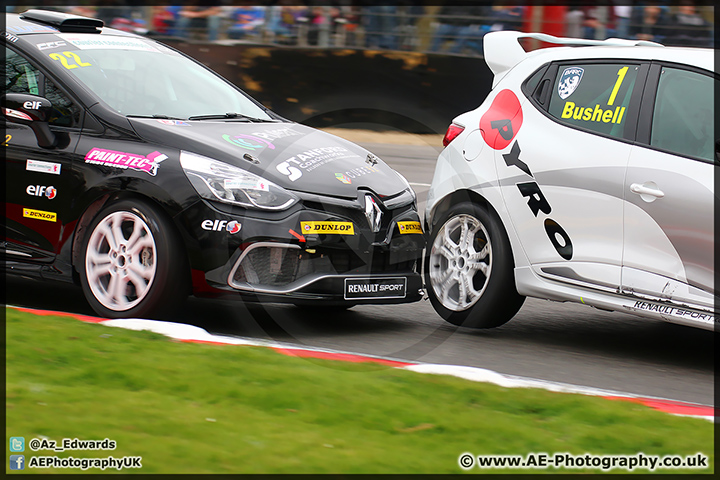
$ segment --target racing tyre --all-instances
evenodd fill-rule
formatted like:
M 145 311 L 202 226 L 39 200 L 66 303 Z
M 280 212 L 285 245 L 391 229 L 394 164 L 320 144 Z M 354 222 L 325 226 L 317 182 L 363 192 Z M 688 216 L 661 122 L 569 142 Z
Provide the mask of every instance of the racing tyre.
M 434 308 L 446 321 L 459 326 L 474 328 L 490 328 L 499 326 L 510 320 L 522 306 L 525 298 L 517 293 L 513 274 L 514 264 L 510 245 L 505 231 L 496 215 L 485 208 L 472 203 L 462 203 L 453 207 L 446 213 L 432 233 L 426 254 L 425 274 L 428 294 Z
M 169 220 L 146 202 L 134 199 L 118 201 L 103 209 L 90 224 L 83 246 L 80 278 L 85 297 L 97 313 L 106 318 L 136 317 L 162 317 L 168 315 L 181 305 L 188 292 L 188 268 L 179 238 Z

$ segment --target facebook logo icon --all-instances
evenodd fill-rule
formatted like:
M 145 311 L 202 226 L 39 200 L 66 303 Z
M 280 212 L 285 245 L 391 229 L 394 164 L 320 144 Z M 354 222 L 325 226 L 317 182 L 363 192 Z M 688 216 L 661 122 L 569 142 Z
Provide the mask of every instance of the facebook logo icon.
M 25 460 L 24 455 L 11 455 L 10 458 L 10 469 L 13 470 L 24 470 L 25 462 Z

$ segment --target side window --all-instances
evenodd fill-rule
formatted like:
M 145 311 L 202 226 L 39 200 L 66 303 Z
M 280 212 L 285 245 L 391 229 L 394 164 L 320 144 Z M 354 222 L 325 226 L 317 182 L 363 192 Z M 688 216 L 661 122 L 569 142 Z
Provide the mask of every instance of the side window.
M 39 86 L 40 72 L 23 57 L 6 47 L 5 66 L 5 93 L 23 93 L 36 95 L 40 95 Z
M 588 129 L 598 133 L 615 137 L 622 137 L 628 113 L 627 111 L 639 69 L 637 64 L 604 63 L 602 64 L 582 64 L 560 65 L 552 89 L 548 113 L 559 121 L 571 125 Z
M 682 155 L 697 157 L 712 161 L 714 147 L 714 80 L 710 76 L 674 68 L 664 67 L 661 72 L 653 116 L 650 145 Z
M 48 122 L 52 125 L 68 127 L 79 127 L 80 123 L 80 115 L 81 109 L 66 96 L 53 82 L 46 78 L 45 83 L 45 91 L 44 96 L 53 103 L 53 109 Z
M 81 108 L 73 102 L 49 79 L 42 75 L 40 71 L 26 60 L 23 56 L 6 47 L 5 76 L 5 93 L 23 93 L 43 96 L 52 102 L 53 110 L 48 121 L 53 126 L 74 127 L 79 127 Z

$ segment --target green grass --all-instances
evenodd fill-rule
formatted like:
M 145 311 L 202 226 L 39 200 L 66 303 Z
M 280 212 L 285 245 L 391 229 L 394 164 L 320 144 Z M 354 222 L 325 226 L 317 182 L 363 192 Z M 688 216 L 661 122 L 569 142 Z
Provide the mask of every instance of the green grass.
M 511 389 L 444 376 L 426 375 L 369 364 L 356 364 L 289 357 L 265 348 L 178 343 L 157 334 L 106 327 L 58 317 L 40 317 L 7 308 L 6 444 L 10 436 L 37 437 L 116 440 L 115 451 L 25 452 L 26 464 L 32 455 L 55 455 L 62 457 L 142 456 L 143 473 L 461 473 L 457 463 L 460 453 L 522 455 L 532 452 L 561 452 L 603 454 L 690 455 L 701 452 L 710 457 L 710 468 L 696 473 L 714 472 L 713 425 L 705 420 L 672 416 L 632 403 L 531 389 Z M 80 470 L 23 470 L 27 473 L 76 473 Z M 554 470 L 526 470 L 540 474 Z M 519 473 L 523 470 L 498 470 L 507 473 Z M 570 470 L 574 473 L 598 471 Z

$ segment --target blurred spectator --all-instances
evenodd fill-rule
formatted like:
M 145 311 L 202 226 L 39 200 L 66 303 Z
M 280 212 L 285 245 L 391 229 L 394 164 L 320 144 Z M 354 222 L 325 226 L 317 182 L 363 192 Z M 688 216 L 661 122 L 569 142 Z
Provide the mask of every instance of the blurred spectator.
M 192 5 L 186 5 L 181 8 L 177 24 L 178 32 L 181 36 L 188 38 L 201 38 L 206 37 L 208 40 L 213 41 L 218 39 L 222 12 L 222 7 L 217 6 L 207 7 Z
M 175 25 L 176 19 L 175 13 L 170 7 L 164 6 L 152 6 L 151 31 L 157 34 L 164 35 L 171 35 Z
M 569 7 L 565 17 L 565 36 L 573 38 L 583 38 L 584 34 L 583 26 L 585 18 L 585 15 L 583 11 L 580 7 Z
M 269 40 L 282 44 L 297 44 L 298 28 L 301 18 L 306 19 L 308 14 L 307 8 L 303 6 L 281 5 L 270 7 L 266 24 L 265 30 L 269 37 Z
M 449 41 L 454 42 L 449 53 L 459 53 L 468 41 L 481 39 L 484 34 L 487 30 L 481 28 L 481 22 L 485 21 L 486 9 L 481 6 L 443 6 L 438 14 L 439 25 L 435 31 L 430 48 L 431 52 L 439 52 L 441 47 L 445 42 Z
M 667 33 L 668 21 L 661 6 L 649 5 L 644 7 L 635 7 L 629 28 L 629 32 L 630 38 L 657 42 L 662 43 Z
M 632 11 L 632 7 L 628 5 L 618 5 L 613 7 L 613 11 L 615 18 L 615 32 L 614 36 L 620 38 L 629 38 L 629 26 L 631 18 Z
M 602 40 L 614 35 L 614 11 L 611 7 L 599 5 L 594 7 L 584 7 L 584 29 L 583 38 L 587 39 Z
M 397 26 L 397 21 L 395 7 L 391 6 L 368 6 L 362 8 L 362 17 L 365 30 L 365 43 L 367 48 L 397 49 L 397 40 L 394 33 Z
M 670 17 L 668 35 L 665 43 L 669 45 L 686 46 L 698 46 L 707 47 L 711 46 L 711 29 L 709 24 L 697 11 L 695 6 L 691 0 L 685 0 L 680 2 L 676 13 Z
M 420 5 L 409 5 L 398 7 L 399 21 L 396 28 L 397 38 L 397 44 L 396 48 L 400 50 L 416 50 L 419 45 L 417 22 L 425 12 L 425 8 Z
M 524 19 L 524 6 L 493 5 L 490 21 L 490 31 L 512 30 L 521 31 Z
M 227 31 L 228 38 L 233 39 L 241 39 L 248 35 L 254 35 L 258 33 L 265 22 L 265 7 L 255 6 L 241 7 L 235 8 L 232 12 L 232 19 L 235 23 L 229 27 Z

